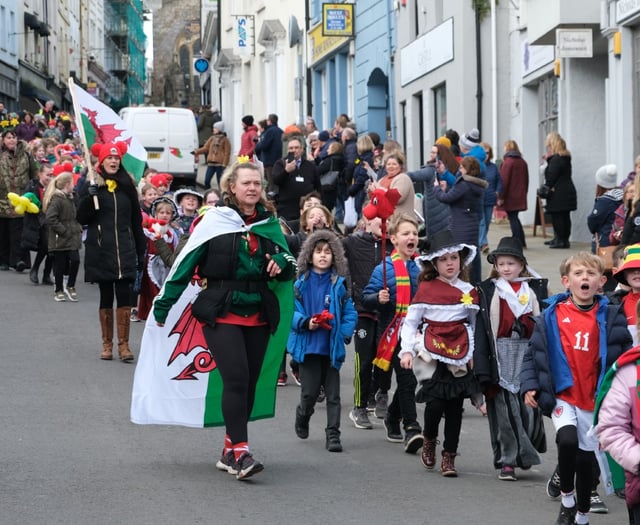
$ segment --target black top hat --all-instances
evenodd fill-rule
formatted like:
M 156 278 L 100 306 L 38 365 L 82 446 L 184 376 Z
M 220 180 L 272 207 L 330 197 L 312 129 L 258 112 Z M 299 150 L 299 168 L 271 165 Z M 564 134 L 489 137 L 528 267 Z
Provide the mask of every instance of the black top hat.
M 433 235 L 430 241 L 429 248 L 425 255 L 418 257 L 418 262 L 429 261 L 446 254 L 460 251 L 462 254 L 463 264 L 468 265 L 472 262 L 478 249 L 474 246 L 455 241 L 451 230 L 443 230 Z
M 525 266 L 528 264 L 525 256 L 524 256 L 522 243 L 516 237 L 503 237 L 499 242 L 498 247 L 487 255 L 487 259 L 490 264 L 495 264 L 497 256 L 503 255 L 506 256 L 511 256 L 522 260 Z

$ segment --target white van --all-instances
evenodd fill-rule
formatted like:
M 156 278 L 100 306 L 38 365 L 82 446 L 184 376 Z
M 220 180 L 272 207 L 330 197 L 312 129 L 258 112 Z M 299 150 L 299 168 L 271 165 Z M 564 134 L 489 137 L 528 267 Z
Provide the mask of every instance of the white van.
M 128 129 L 146 149 L 148 156 L 148 166 L 161 172 L 171 174 L 174 178 L 172 189 L 182 186 L 196 186 L 197 160 L 193 153 L 198 147 L 198 134 L 194 113 L 190 109 L 171 107 L 141 106 L 143 107 L 125 107 L 120 112 L 120 116 L 125 123 Z

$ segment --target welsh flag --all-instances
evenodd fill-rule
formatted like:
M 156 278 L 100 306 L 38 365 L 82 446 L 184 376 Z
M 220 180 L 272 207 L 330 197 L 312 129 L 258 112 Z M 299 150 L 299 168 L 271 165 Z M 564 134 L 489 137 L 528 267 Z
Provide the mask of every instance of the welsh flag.
M 207 211 L 175 261 L 156 300 L 164 304 L 172 304 L 163 327 L 158 326 L 152 314 L 146 324 L 133 383 L 131 410 L 131 422 L 140 424 L 180 425 L 190 427 L 220 426 L 224 424 L 221 406 L 222 379 L 202 333 L 202 325 L 191 315 L 191 304 L 200 290 L 200 283 L 192 276 L 203 251 L 208 249 L 207 242 L 217 236 L 229 233 L 250 231 L 256 235 L 268 238 L 283 249 L 288 250 L 283 234 L 275 217 L 247 226 L 235 211 L 224 206 Z M 256 388 L 255 400 L 250 420 L 274 417 L 278 373 L 290 329 L 293 312 L 293 287 L 291 281 L 270 280 L 268 285 L 277 297 L 280 307 L 280 322 L 275 333 L 271 335 Z
M 123 167 L 138 181 L 142 178 L 147 160 L 147 152 L 140 142 L 129 132 L 121 118 L 109 107 L 75 84 L 71 77 L 68 82 L 69 89 L 72 96 L 75 116 L 78 127 L 84 137 L 84 144 L 89 151 L 94 143 L 112 143 L 118 141 L 127 142 L 128 150 L 122 160 Z

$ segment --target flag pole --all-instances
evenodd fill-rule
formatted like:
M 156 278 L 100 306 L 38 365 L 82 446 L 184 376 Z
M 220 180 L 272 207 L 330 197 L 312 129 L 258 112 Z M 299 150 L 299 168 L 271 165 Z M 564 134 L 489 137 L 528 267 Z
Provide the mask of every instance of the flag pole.
M 91 185 L 96 185 L 95 177 L 91 160 L 90 152 L 88 148 L 82 120 L 82 114 L 76 97 L 74 88 L 75 86 L 73 78 L 68 78 L 68 86 L 71 94 L 77 128 L 78 128 L 86 166 L 87 166 L 87 177 Z M 93 200 L 95 211 L 100 209 L 97 195 L 93 195 Z

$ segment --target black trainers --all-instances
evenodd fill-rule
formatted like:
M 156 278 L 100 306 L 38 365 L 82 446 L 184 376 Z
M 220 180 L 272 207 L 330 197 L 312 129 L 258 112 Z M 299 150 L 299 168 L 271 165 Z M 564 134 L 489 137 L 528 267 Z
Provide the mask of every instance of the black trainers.
M 334 452 L 339 453 L 343 451 L 343 448 L 339 436 L 334 434 L 326 436 L 326 449 L 330 452 Z
M 244 480 L 260 472 L 264 469 L 264 465 L 258 461 L 248 452 L 244 452 L 235 463 L 234 468 L 236 471 L 236 478 L 239 480 Z
M 549 498 L 555 499 L 559 497 L 561 493 L 560 486 L 560 480 L 557 465 L 552 475 L 547 482 L 546 487 L 546 492 Z
M 407 430 L 404 442 L 404 449 L 406 453 L 410 454 L 414 454 L 420 449 L 421 449 L 424 443 L 424 438 L 420 430 Z
M 602 500 L 597 491 L 591 491 L 590 500 L 590 512 L 598 514 L 608 514 L 608 508 L 604 501 Z
M 574 525 L 574 521 L 577 510 L 577 506 L 573 505 L 575 506 L 569 508 L 565 507 L 561 503 L 561 507 L 559 515 L 554 525 Z
M 356 428 L 361 429 L 372 429 L 373 427 L 372 423 L 370 422 L 366 408 L 362 408 L 354 407 L 349 413 L 349 417 L 354 424 Z
M 225 471 L 230 474 L 236 475 L 237 471 L 235 468 L 235 460 L 233 451 L 229 450 L 225 455 L 224 451 L 220 458 L 216 464 L 216 468 L 222 471 Z
M 402 443 L 403 439 L 399 421 L 390 421 L 387 417 L 383 421 L 387 436 L 386 437 L 387 441 L 394 443 Z
M 307 439 L 309 436 L 309 425 L 310 415 L 308 416 L 300 415 L 296 410 L 295 428 L 295 432 L 297 436 L 301 439 Z

